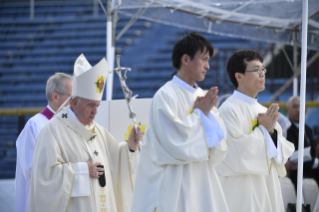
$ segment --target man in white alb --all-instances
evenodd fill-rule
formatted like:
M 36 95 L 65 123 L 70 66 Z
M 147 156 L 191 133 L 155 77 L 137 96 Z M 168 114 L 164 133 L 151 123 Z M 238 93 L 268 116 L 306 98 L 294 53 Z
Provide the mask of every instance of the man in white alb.
M 236 89 L 232 95 L 225 101 L 219 109 L 220 115 L 224 122 L 227 130 L 226 140 L 228 145 L 228 151 L 225 160 L 215 168 L 220 176 L 221 182 L 230 212 L 284 212 L 283 201 L 278 176 L 282 177 L 286 176 L 285 164 L 287 160 L 294 151 L 294 146 L 282 136 L 282 130 L 280 126 L 277 122 L 279 116 L 278 112 L 279 108 L 277 104 L 272 104 L 268 109 L 264 107 L 257 102 L 257 94 L 265 89 L 265 77 L 266 69 L 262 66 L 263 59 L 258 52 L 248 50 L 243 50 L 234 53 L 229 59 L 227 65 L 227 71 L 230 79 Z
M 20 134 L 16 142 L 17 152 L 16 179 L 15 180 L 16 184 L 15 193 L 15 212 L 26 212 L 28 209 L 28 203 L 30 187 L 31 173 L 32 163 L 34 148 L 35 143 L 39 133 L 48 121 L 52 118 L 54 114 L 65 101 L 71 96 L 72 88 L 72 76 L 62 73 L 56 73 L 47 80 L 46 89 L 46 97 L 48 101 L 48 105 L 39 113 L 29 119 L 24 128 Z
M 225 156 L 227 145 L 224 139 L 225 135 L 225 127 L 215 107 L 218 91 L 216 87 L 211 88 L 206 94 L 195 82 L 204 80 L 209 67 L 209 61 L 213 54 L 213 47 L 207 39 L 196 33 L 191 33 L 180 39 L 173 48 L 172 59 L 174 68 L 178 70 L 176 76 L 157 91 L 153 99 L 150 110 L 150 115 L 141 150 L 141 158 L 137 172 L 131 212 L 139 212 L 144 211 L 151 212 L 155 211 L 162 212 L 228 212 L 227 206 L 215 168 L 216 164 L 220 163 Z
M 105 58 L 92 68 L 82 53 L 75 62 L 72 95 L 70 107 L 61 109 L 44 128 L 40 133 L 35 147 L 29 203 L 29 211 L 52 211 L 101 212 L 106 211 L 117 212 L 124 212 L 129 211 L 133 193 L 133 177 L 131 173 L 135 173 L 138 157 L 137 144 L 143 137 L 142 131 L 138 128 L 137 133 L 133 127 L 128 142 L 117 143 L 109 132 L 94 121 L 103 93 L 107 71 L 107 63 Z

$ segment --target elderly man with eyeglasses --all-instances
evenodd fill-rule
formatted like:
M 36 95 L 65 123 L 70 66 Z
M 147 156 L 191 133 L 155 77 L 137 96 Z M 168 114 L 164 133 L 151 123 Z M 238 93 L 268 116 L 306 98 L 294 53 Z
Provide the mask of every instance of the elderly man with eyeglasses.
M 234 53 L 229 59 L 227 65 L 227 71 L 230 79 L 236 89 L 232 95 L 223 104 L 219 109 L 220 115 L 224 122 L 227 130 L 226 137 L 226 141 L 228 145 L 228 151 L 225 159 L 216 169 L 220 179 L 228 206 L 230 212 L 284 212 L 284 208 L 283 203 L 278 176 L 282 177 L 286 176 L 285 164 L 287 160 L 294 151 L 294 146 L 282 136 L 282 130 L 280 126 L 277 122 L 279 116 L 278 112 L 279 108 L 278 104 L 273 104 L 267 109 L 257 102 L 257 94 L 265 89 L 265 76 L 266 70 L 262 64 L 263 59 L 259 53 L 249 50 L 243 50 Z

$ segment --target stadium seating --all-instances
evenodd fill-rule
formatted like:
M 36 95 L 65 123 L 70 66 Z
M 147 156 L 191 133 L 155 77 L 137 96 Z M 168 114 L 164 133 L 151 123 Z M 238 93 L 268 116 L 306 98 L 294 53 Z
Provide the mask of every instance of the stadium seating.
M 296 203 L 296 194 L 293 183 L 292 182 L 288 177 L 282 177 L 284 178 L 279 177 L 280 185 L 281 187 L 281 191 L 283 199 L 284 207 L 285 211 L 287 211 L 288 202 L 289 203 Z
M 304 200 L 306 204 L 310 204 L 311 211 L 314 211 L 314 209 L 319 192 L 318 186 L 317 182 L 313 179 L 303 179 L 303 192 Z

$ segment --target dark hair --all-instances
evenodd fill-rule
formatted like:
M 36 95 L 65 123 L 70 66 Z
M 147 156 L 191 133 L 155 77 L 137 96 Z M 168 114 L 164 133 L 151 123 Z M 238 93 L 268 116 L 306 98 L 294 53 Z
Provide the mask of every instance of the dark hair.
M 206 38 L 199 34 L 195 32 L 193 32 L 183 37 L 178 41 L 175 44 L 173 48 L 172 55 L 172 61 L 173 67 L 178 71 L 181 67 L 181 59 L 184 54 L 188 55 L 190 58 L 192 60 L 197 51 L 200 49 L 201 53 L 205 50 L 209 52 L 210 57 L 212 57 L 213 53 L 213 48 L 211 44 Z
M 227 66 L 227 72 L 232 83 L 236 88 L 238 87 L 238 83 L 235 77 L 235 73 L 240 73 L 245 74 L 245 71 L 247 66 L 247 62 L 255 60 L 260 60 L 258 61 L 263 62 L 263 58 L 262 57 L 258 52 L 251 50 L 241 50 L 232 54 L 232 56 L 228 59 Z

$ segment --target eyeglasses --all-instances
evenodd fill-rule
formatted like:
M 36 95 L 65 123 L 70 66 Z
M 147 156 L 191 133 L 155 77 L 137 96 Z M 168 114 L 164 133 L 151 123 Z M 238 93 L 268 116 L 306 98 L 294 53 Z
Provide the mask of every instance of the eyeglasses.
M 248 72 L 255 72 L 259 74 L 262 72 L 265 74 L 267 73 L 267 70 L 265 69 L 255 69 L 257 70 L 249 71 L 245 71 L 245 73 Z

